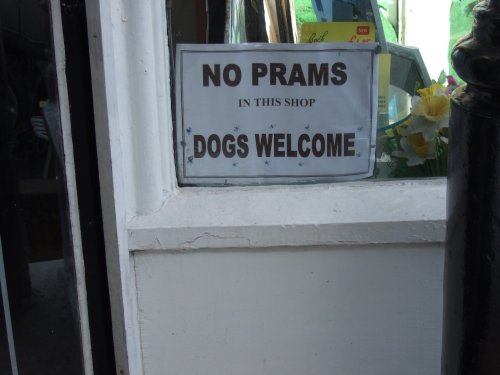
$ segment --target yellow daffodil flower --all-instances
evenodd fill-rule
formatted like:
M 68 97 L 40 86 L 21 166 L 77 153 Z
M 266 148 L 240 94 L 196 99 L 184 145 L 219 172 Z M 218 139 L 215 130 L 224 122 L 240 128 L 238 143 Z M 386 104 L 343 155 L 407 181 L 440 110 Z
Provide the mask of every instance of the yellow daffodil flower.
M 438 96 L 428 96 L 419 98 L 419 100 L 415 102 L 416 107 L 412 111 L 415 116 L 424 116 L 428 120 L 434 122 L 439 122 L 444 118 L 448 119 L 450 111 L 450 97 L 443 95 Z
M 428 166 L 426 160 L 436 160 L 437 170 L 439 174 L 441 160 L 437 160 L 443 155 L 447 157 L 445 152 L 446 148 L 450 113 L 450 96 L 447 88 L 441 84 L 437 83 L 429 87 L 417 90 L 418 95 L 414 96 L 411 101 L 411 116 L 409 116 L 409 120 L 397 127 L 393 131 L 395 143 L 397 141 L 396 151 L 392 151 L 389 155 L 399 158 L 406 159 L 407 166 L 412 167 L 426 164 L 424 168 L 432 168 L 432 162 Z M 390 150 L 388 142 L 387 150 Z
M 428 87 L 417 90 L 418 95 L 421 97 L 427 97 L 446 94 L 446 87 L 441 84 L 437 83 L 435 83 Z
M 428 88 L 417 91 L 424 96 L 416 96 L 412 98 L 412 120 L 406 130 L 406 134 L 413 134 L 422 133 L 426 141 L 428 141 L 436 137 L 441 128 L 448 127 L 450 112 L 450 99 L 442 85 L 435 84 Z M 436 95 L 431 95 L 433 93 Z
M 435 138 L 429 141 L 425 139 L 422 133 L 418 133 L 414 134 L 411 134 L 405 137 L 401 138 L 400 145 L 403 151 L 395 151 L 391 154 L 396 157 L 408 159 L 406 164 L 409 166 L 413 166 L 423 164 L 426 160 L 431 159 L 435 159 L 437 155 L 436 152 L 436 143 Z

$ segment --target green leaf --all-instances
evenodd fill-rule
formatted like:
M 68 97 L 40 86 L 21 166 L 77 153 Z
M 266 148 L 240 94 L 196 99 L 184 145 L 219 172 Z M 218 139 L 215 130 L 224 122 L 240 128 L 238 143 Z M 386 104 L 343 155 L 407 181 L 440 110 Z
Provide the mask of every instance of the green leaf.
M 438 83 L 443 85 L 444 83 L 445 85 L 446 79 L 446 74 L 444 70 L 442 70 L 440 74 L 438 79 Z

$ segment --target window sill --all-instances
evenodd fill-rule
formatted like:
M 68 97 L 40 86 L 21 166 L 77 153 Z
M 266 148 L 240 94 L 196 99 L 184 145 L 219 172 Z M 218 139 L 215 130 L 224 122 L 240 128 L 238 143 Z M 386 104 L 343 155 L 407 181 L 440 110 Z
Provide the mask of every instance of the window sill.
M 154 214 L 132 218 L 128 226 L 130 251 L 147 250 L 170 250 L 177 251 L 222 248 L 262 248 L 284 246 L 344 245 L 439 243 L 444 242 L 446 217 L 446 179 L 432 179 L 431 180 L 365 181 L 354 183 L 307 185 L 297 186 L 271 186 L 216 188 L 181 188 Z

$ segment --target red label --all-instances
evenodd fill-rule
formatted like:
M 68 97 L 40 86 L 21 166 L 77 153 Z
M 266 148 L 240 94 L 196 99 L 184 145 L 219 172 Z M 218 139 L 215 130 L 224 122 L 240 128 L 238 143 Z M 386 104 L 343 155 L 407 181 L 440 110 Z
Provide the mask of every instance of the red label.
M 360 35 L 368 35 L 370 32 L 370 27 L 368 26 L 358 26 L 357 29 L 357 34 Z

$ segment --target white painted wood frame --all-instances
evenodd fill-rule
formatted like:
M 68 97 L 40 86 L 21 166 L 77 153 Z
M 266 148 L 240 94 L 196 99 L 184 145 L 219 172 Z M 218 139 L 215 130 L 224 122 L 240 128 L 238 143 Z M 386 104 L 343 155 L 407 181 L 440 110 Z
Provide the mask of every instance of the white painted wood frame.
M 149 355 L 141 347 L 134 263 L 134 254 L 204 251 L 223 249 L 253 249 L 261 251 L 284 247 L 289 248 L 324 246 L 407 244 L 412 245 L 443 244 L 445 232 L 445 208 L 446 188 L 444 179 L 401 181 L 365 181 L 346 183 L 291 186 L 267 186 L 222 188 L 178 187 L 174 164 L 170 71 L 165 2 L 161 0 L 86 0 L 101 191 L 117 370 L 119 374 L 144 374 L 143 359 Z M 165 284 L 164 288 L 176 288 Z

